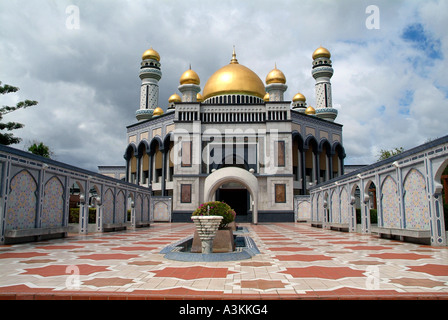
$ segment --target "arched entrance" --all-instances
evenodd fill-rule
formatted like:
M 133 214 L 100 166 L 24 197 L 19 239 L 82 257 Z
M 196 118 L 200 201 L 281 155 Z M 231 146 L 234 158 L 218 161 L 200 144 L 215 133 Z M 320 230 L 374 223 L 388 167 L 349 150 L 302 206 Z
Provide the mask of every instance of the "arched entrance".
M 251 221 L 249 213 L 251 209 L 251 198 L 249 192 L 245 186 L 237 182 L 230 182 L 221 185 L 217 190 L 215 194 L 215 200 L 222 201 L 226 203 L 235 210 L 236 214 L 236 222 L 249 222 Z
M 257 224 L 258 222 L 258 182 L 256 177 L 248 171 L 237 167 L 224 167 L 226 168 L 219 169 L 213 172 L 205 179 L 204 188 L 204 202 L 212 201 L 219 189 L 220 189 L 219 193 L 226 189 L 220 187 L 234 186 L 228 190 L 246 190 L 246 200 L 247 198 L 247 192 L 250 196 L 251 200 L 247 205 L 246 209 L 244 209 L 244 203 L 240 204 L 241 208 L 247 212 L 248 210 L 252 209 L 252 223 Z M 240 201 L 244 201 L 244 197 L 240 194 Z M 232 203 L 225 201 L 232 206 Z M 230 198 L 230 195 L 225 196 Z M 239 189 L 234 188 L 238 186 Z

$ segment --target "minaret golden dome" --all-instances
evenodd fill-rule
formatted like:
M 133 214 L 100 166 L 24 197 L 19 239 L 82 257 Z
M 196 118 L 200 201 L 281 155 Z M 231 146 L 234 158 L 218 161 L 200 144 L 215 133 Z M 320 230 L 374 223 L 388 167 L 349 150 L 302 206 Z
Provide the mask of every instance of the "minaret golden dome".
M 305 114 L 310 115 L 315 115 L 316 113 L 315 109 L 311 106 L 310 106 L 306 108 L 305 113 Z
M 302 101 L 305 102 L 306 100 L 305 96 L 299 92 L 300 93 L 298 93 L 293 97 L 292 101 L 294 102 L 298 101 Z
M 152 59 L 156 60 L 160 62 L 160 56 L 158 52 L 151 47 L 151 48 L 145 51 L 142 56 L 142 60 L 151 59 Z
M 201 94 L 199 93 L 197 93 L 196 100 L 197 98 L 197 102 L 203 102 L 203 98 Z
M 169 97 L 168 102 L 171 103 L 180 102 L 182 101 L 180 96 L 176 93 L 175 93 Z
M 265 87 L 258 75 L 248 68 L 238 63 L 235 52 L 233 51 L 231 62 L 218 70 L 210 77 L 204 87 L 203 92 L 204 100 L 214 96 L 229 94 L 246 94 L 256 96 L 262 99 L 266 95 Z
M 164 114 L 162 113 L 164 113 L 162 108 L 158 107 L 155 109 L 154 108 L 153 115 L 154 116 L 159 116 Z
M 196 72 L 190 68 L 192 67 L 190 66 L 189 70 L 185 71 L 182 75 L 179 81 L 181 85 L 188 84 L 192 84 L 199 85 L 200 83 L 200 79 Z
M 263 99 L 264 101 L 268 102 L 270 97 L 269 94 L 270 93 L 266 93 Z
M 323 47 L 318 47 L 313 53 L 312 58 L 313 60 L 320 57 L 330 58 L 331 56 L 330 51 L 329 53 L 328 49 L 327 49 Z
M 280 83 L 284 84 L 286 83 L 286 79 L 285 76 L 282 71 L 279 70 L 275 64 L 275 68 L 269 72 L 266 78 L 266 84 L 268 85 L 274 83 Z

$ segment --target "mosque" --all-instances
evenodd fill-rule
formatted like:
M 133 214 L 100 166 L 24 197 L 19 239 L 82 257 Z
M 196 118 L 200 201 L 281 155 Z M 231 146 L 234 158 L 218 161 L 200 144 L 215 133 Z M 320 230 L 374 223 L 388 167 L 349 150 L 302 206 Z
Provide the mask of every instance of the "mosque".
M 170 96 L 166 113 L 159 105 L 159 82 L 162 77 L 161 57 L 157 51 L 151 48 L 143 53 L 139 75 L 141 80 L 140 107 L 135 113 L 137 122 L 127 127 L 127 146 L 124 156 L 126 164 L 123 174 L 128 182 L 150 187 L 154 196 L 168 197 L 172 199 L 171 222 L 190 221 L 191 212 L 204 202 L 214 200 L 224 201 L 234 208 L 239 222 L 294 222 L 294 197 L 298 195 L 310 195 L 309 189 L 318 184 L 344 174 L 344 161 L 345 155 L 342 136 L 342 125 L 335 122 L 338 112 L 332 106 L 332 90 L 330 80 L 333 74 L 331 53 L 321 46 L 312 53 L 311 75 L 315 80 L 315 107 L 308 105 L 305 96 L 299 92 L 288 102 L 283 98 L 287 88 L 285 74 L 276 67 L 267 74 L 264 83 L 256 73 L 239 62 L 234 49 L 229 63 L 212 74 L 202 87 L 200 77 L 191 67 L 180 76 L 178 91 Z

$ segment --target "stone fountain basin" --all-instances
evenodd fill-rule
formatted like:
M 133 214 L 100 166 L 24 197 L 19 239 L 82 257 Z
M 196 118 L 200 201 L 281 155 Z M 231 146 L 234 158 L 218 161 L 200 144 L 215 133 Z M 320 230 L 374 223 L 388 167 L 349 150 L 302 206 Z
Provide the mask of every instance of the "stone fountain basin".
M 191 252 L 194 236 L 190 236 L 179 241 L 169 245 L 160 251 L 161 254 L 165 254 L 166 259 L 179 261 L 202 262 L 236 261 L 241 260 L 250 259 L 255 255 L 260 253 L 253 239 L 246 235 L 237 235 L 234 240 L 235 246 L 235 250 L 231 252 L 215 252 L 207 254 Z

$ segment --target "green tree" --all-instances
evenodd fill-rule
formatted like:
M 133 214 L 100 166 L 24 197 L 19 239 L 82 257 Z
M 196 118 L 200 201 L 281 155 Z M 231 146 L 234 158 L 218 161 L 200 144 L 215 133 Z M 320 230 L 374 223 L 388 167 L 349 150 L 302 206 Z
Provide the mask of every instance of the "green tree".
M 39 144 L 36 142 L 34 142 L 28 149 L 28 151 L 36 155 L 38 155 L 47 158 L 51 158 L 51 157 L 53 153 L 48 146 L 44 145 L 41 141 Z
M 21 123 L 13 122 L 2 123 L 3 116 L 19 109 L 27 108 L 38 104 L 38 102 L 33 100 L 26 100 L 18 102 L 15 106 L 2 106 L 0 109 L 0 131 L 10 131 L 22 128 L 25 126 Z M 20 143 L 21 139 L 17 137 L 14 137 L 13 133 L 7 132 L 0 132 L 0 144 L 7 145 Z M 3 86 L 0 80 L 0 94 L 5 94 L 17 92 L 20 88 L 5 84 Z
M 405 150 L 404 149 L 403 147 L 398 147 L 400 148 L 395 148 L 391 150 L 383 150 L 382 148 L 378 156 L 378 161 L 384 160 L 391 157 L 401 153 Z

